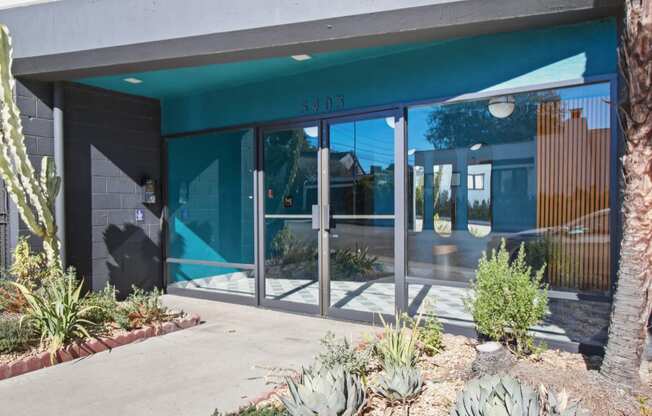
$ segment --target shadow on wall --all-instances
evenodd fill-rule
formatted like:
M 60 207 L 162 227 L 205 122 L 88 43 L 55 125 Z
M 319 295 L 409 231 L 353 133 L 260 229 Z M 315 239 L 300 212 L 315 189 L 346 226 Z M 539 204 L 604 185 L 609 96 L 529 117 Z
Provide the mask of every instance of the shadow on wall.
M 104 232 L 104 241 L 111 257 L 106 263 L 109 274 L 109 283 L 117 289 L 119 298 L 124 299 L 131 291 L 132 285 L 136 286 L 145 290 L 150 290 L 159 285 L 150 277 L 157 275 L 160 271 L 160 249 L 145 233 L 142 228 L 131 224 L 125 224 L 121 227 L 112 224 L 108 226 Z

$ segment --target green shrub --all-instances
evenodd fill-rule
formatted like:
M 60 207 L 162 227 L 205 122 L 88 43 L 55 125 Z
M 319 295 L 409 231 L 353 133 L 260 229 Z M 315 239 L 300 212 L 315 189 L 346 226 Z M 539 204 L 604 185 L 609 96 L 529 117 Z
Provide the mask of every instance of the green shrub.
M 271 243 L 271 248 L 273 260 L 276 264 L 285 265 L 290 265 L 307 263 L 312 265 L 317 257 L 317 247 L 316 243 L 307 243 L 299 240 L 286 224 L 281 230 L 277 232 Z
M 16 317 L 4 317 L 0 316 L 0 353 L 8 354 L 6 353 L 22 352 L 27 350 L 35 343 L 35 337 L 34 332 L 29 325 L 21 325 L 20 320 Z
M 216 409 L 212 416 L 288 416 L 288 412 L 284 409 L 280 407 L 273 405 L 269 404 L 265 405 L 259 407 L 252 404 L 241 409 L 235 412 L 227 413 L 225 414 Z
M 341 367 L 350 373 L 362 376 L 366 373 L 366 369 L 370 356 L 370 351 L 367 349 L 359 351 L 345 338 L 338 340 L 333 332 L 329 331 L 320 341 L 324 349 L 316 358 L 318 366 L 328 369 L 333 369 L 337 367 Z
M 52 355 L 53 361 L 56 350 L 73 340 L 91 337 L 89 331 L 92 327 L 93 323 L 82 317 L 90 312 L 91 306 L 84 306 L 81 295 L 82 283 L 78 283 L 73 269 L 70 270 L 64 275 L 48 280 L 42 288 L 34 291 L 18 283 L 13 283 L 20 291 L 25 298 L 28 305 L 21 323 L 32 325 L 40 336 L 41 342 L 47 346 Z
M 427 313 L 423 319 L 421 314 L 416 318 L 411 318 L 407 316 L 403 318 L 417 334 L 417 343 L 419 348 L 428 356 L 432 356 L 440 352 L 444 349 L 443 338 L 443 326 L 433 312 L 435 311 Z M 420 327 L 416 327 L 419 321 L 423 322 Z
M 21 237 L 18 241 L 16 246 L 13 251 L 12 256 L 12 264 L 9 270 L 9 274 L 14 278 L 16 282 L 30 289 L 34 289 L 41 286 L 45 280 L 49 277 L 50 273 L 47 266 L 47 260 L 45 254 L 32 251 L 27 238 Z
M 148 292 L 142 289 L 133 286 L 133 291 L 123 303 L 119 305 L 116 316 L 116 323 L 120 326 L 126 329 L 139 328 L 148 325 L 168 321 L 174 317 L 162 303 L 161 299 L 162 291 L 156 288 Z
M 546 286 L 542 283 L 544 267 L 533 274 L 532 270 L 525 261 L 526 254 L 524 244 L 520 247 L 517 258 L 510 264 L 508 253 L 503 240 L 498 251 L 493 250 L 489 258 L 485 252 L 479 262 L 475 281 L 472 286 L 472 293 L 465 301 L 466 306 L 472 314 L 478 331 L 494 340 L 516 347 L 516 353 L 520 355 L 529 353 L 534 350 L 533 338 L 528 331 L 531 327 L 541 322 L 545 314 L 547 306 L 547 293 Z
M 403 317 L 400 317 L 396 325 L 387 324 L 381 314 L 380 317 L 384 327 L 382 337 L 375 343 L 373 351 L 385 369 L 401 367 L 415 367 L 419 356 L 417 346 L 417 340 L 419 336 L 419 319 L 415 322 L 410 322 Z
M 114 287 L 107 283 L 104 289 L 98 292 L 89 293 L 83 300 L 83 305 L 88 308 L 82 317 L 99 326 L 104 326 L 118 320 L 119 310 L 119 305 L 116 299 L 116 291 Z
M 369 255 L 369 250 L 367 246 L 359 247 L 357 243 L 356 243 L 354 248 L 345 248 L 336 250 L 333 256 L 333 263 L 336 275 L 344 277 L 359 276 L 367 276 L 372 274 L 378 266 L 378 257 Z

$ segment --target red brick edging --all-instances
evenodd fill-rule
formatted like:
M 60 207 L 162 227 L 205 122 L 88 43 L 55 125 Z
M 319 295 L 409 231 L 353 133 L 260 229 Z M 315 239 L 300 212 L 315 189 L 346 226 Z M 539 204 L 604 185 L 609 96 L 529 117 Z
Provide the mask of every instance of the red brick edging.
M 119 346 L 142 341 L 148 338 L 166 334 L 198 325 L 200 321 L 199 315 L 192 314 L 179 320 L 167 322 L 157 326 L 148 326 L 112 337 L 106 337 L 94 338 L 84 342 L 66 346 L 56 351 L 56 364 L 91 355 L 106 350 L 110 350 Z M 16 376 L 43 368 L 52 366 L 50 352 L 45 351 L 36 355 L 28 356 L 9 363 L 0 364 L 0 380 Z

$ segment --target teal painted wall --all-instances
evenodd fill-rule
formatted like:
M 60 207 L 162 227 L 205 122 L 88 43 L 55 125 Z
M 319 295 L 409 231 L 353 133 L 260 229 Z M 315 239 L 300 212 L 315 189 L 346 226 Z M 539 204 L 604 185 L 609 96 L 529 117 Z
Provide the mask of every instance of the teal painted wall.
M 447 97 L 470 93 L 505 89 L 616 73 L 617 32 L 615 18 L 591 22 L 524 32 L 504 33 L 438 42 L 380 57 L 373 57 L 291 76 L 219 90 L 184 96 L 162 98 L 162 130 L 164 134 L 291 118 L 311 114 L 327 114 L 324 105 L 327 97 L 342 97 L 335 100 L 334 109 L 347 110 L 407 101 Z M 312 104 L 315 100 L 320 100 L 320 109 L 305 111 L 304 103 Z

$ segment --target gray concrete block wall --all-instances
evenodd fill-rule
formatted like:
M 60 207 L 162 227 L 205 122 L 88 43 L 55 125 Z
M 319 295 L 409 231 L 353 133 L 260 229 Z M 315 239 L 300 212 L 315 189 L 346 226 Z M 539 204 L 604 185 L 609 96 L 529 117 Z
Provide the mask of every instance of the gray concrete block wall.
M 53 157 L 54 153 L 53 114 L 52 110 L 53 90 L 52 83 L 29 80 L 18 80 L 16 84 L 16 101 L 21 113 L 21 119 L 25 141 L 30 159 L 35 169 L 40 171 L 41 160 L 43 156 Z M 28 228 L 19 218 L 14 209 L 10 217 L 12 221 L 18 222 L 18 226 L 14 228 L 20 236 L 29 236 L 32 245 L 35 249 L 39 249 L 43 246 L 39 238 L 32 236 Z M 11 240 L 15 240 L 15 235 Z
M 69 261 L 85 275 L 94 291 L 100 289 L 108 282 L 116 286 L 122 295 L 126 295 L 132 284 L 148 289 L 162 284 L 161 221 L 161 155 L 160 110 L 158 101 L 126 95 L 71 83 L 65 85 L 64 135 L 65 139 L 67 193 L 66 197 L 68 252 Z M 147 177 L 156 180 L 158 185 L 158 203 L 153 205 L 142 204 L 141 182 Z M 136 221 L 136 210 L 142 210 L 144 220 Z

